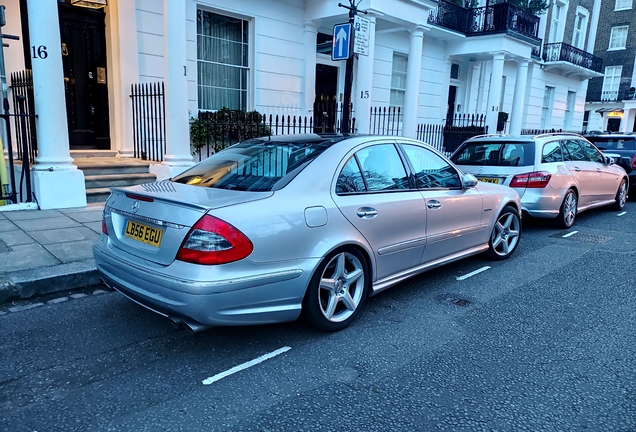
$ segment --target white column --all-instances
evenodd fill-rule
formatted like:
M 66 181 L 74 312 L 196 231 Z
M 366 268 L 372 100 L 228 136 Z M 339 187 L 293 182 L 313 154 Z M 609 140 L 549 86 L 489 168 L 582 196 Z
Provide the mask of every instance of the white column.
M 36 55 L 32 57 L 32 64 L 36 118 L 36 129 L 38 133 L 38 155 L 32 168 L 33 191 L 40 207 L 44 209 L 82 207 L 86 205 L 84 173 L 75 166 L 70 155 L 63 72 L 58 7 L 57 0 L 28 0 L 27 4 L 30 44 L 34 47 Z
M 410 30 L 410 42 L 407 69 L 407 78 L 406 80 L 402 136 L 415 138 L 417 131 L 417 120 L 418 104 L 419 88 L 421 77 L 421 66 L 423 46 L 423 33 L 426 28 L 418 25 Z
M 527 80 L 529 59 L 522 59 L 518 61 L 517 74 L 515 84 L 512 109 L 511 112 L 510 129 L 509 134 L 516 135 L 521 133 L 523 114 L 524 116 L 524 105 Z
M 589 30 L 588 37 L 586 45 L 586 51 L 590 53 L 594 53 L 595 42 L 597 33 L 600 14 L 601 4 L 601 0 L 594 0 L 593 8 Z
M 498 113 L 500 110 L 499 102 L 500 102 L 505 53 L 495 53 L 493 56 L 493 65 L 490 83 L 490 87 L 488 101 L 488 105 L 486 111 L 486 124 L 488 127 L 488 133 L 495 133 L 497 128 Z
M 163 28 L 165 93 L 166 129 L 166 152 L 163 163 L 150 166 L 150 171 L 156 174 L 158 181 L 175 176 L 194 164 L 190 151 L 187 74 L 192 72 L 187 70 L 186 57 L 186 0 L 163 0 Z
M 304 77 L 304 108 L 305 114 L 309 117 L 313 116 L 313 109 L 315 98 L 316 61 L 317 30 L 320 24 L 320 21 L 306 20 L 303 22 L 303 26 L 305 50 L 305 58 L 304 62 L 305 66 Z
M 372 93 L 374 62 L 375 33 L 376 21 L 376 17 L 372 16 L 365 16 L 370 20 L 369 29 L 369 42 L 368 55 L 359 55 L 357 64 L 356 85 L 356 92 L 353 98 L 354 104 L 356 122 L 355 125 L 358 133 L 365 134 L 369 134 L 370 116 L 370 112 L 372 104 Z
M 113 78 L 114 107 L 111 111 L 113 120 L 113 140 L 120 157 L 134 157 L 133 124 L 132 119 L 133 113 L 130 95 L 131 85 L 139 82 L 139 68 L 136 15 L 135 2 L 127 1 L 116 1 L 109 5 L 111 32 L 113 44 L 113 60 L 111 69 Z

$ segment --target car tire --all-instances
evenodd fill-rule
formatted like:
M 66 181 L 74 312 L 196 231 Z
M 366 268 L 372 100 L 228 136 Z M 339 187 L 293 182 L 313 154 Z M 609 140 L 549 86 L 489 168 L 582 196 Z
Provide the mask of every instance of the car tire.
M 573 189 L 569 189 L 566 194 L 560 208 L 559 214 L 557 218 L 557 225 L 562 228 L 570 228 L 574 223 L 577 213 L 578 198 L 576 193 Z
M 513 206 L 505 206 L 497 218 L 492 230 L 489 243 L 489 248 L 487 252 L 489 258 L 493 260 L 504 260 L 509 258 L 517 247 L 520 239 L 521 231 L 521 219 L 518 211 Z
M 362 253 L 353 247 L 343 247 L 327 255 L 318 267 L 313 276 L 308 287 L 303 303 L 303 316 L 309 324 L 323 331 L 335 332 L 344 329 L 353 322 L 365 305 L 370 285 L 370 275 L 367 262 Z
M 620 211 L 625 207 L 628 195 L 627 186 L 627 182 L 625 178 L 623 178 L 616 193 L 615 202 L 613 206 L 614 210 Z

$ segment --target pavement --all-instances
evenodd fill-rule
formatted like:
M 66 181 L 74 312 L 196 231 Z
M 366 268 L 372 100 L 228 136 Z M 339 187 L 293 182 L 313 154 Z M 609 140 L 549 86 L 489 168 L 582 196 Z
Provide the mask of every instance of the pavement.
M 21 209 L 14 206 L 0 206 L 0 304 L 16 300 L 29 298 L 96 285 L 100 283 L 93 257 L 92 248 L 93 243 L 101 233 L 103 202 L 80 208 L 53 210 Z

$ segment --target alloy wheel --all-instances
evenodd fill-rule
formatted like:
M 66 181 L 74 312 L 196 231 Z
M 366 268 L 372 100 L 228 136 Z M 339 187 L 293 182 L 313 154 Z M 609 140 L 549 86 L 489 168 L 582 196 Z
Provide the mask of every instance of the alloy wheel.
M 570 227 L 574 222 L 576 216 L 577 208 L 577 199 L 576 195 L 573 191 L 569 191 L 565 198 L 563 205 L 563 219 L 565 226 Z
M 360 304 L 363 297 L 365 284 L 365 274 L 363 266 L 358 257 L 348 252 L 342 252 L 337 254 L 329 261 L 322 274 L 320 281 L 318 293 L 320 310 L 326 319 L 331 322 L 337 323 L 345 321 L 354 314 Z
M 510 213 L 503 213 L 498 219 L 494 227 L 491 238 L 491 242 L 494 253 L 500 257 L 506 257 L 514 250 L 519 240 L 520 228 L 520 221 L 517 215 Z

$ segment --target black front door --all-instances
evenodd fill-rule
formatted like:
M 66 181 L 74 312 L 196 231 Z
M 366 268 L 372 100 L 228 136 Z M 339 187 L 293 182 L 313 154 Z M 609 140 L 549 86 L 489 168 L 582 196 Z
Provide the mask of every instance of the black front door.
M 621 119 L 619 118 L 609 118 L 607 122 L 607 131 L 610 132 L 618 132 L 620 129 Z
M 455 113 L 455 106 L 457 90 L 457 86 L 449 85 L 449 91 L 447 105 L 446 121 L 448 125 L 452 125 Z
M 106 62 L 105 27 L 105 13 L 100 9 L 96 10 L 59 3 L 60 24 L 67 113 L 70 145 L 71 149 L 110 149 L 109 120 Z

